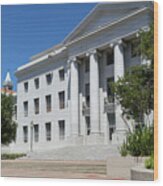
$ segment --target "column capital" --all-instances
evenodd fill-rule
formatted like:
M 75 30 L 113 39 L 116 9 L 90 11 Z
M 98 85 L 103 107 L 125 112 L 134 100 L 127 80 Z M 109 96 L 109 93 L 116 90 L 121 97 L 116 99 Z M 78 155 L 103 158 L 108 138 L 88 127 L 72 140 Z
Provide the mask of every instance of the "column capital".
M 126 47 L 126 45 L 122 39 L 118 39 L 120 40 L 117 40 L 111 43 L 110 46 L 112 48 L 113 48 L 117 45 L 122 45 L 120 46 Z
M 86 53 L 87 58 L 88 57 L 91 55 L 96 55 L 100 57 L 101 55 L 101 54 L 98 49 L 94 49 L 89 51 Z
M 72 57 L 68 59 L 67 64 L 67 65 L 69 69 L 72 63 L 76 63 L 80 64 L 81 61 L 76 57 Z

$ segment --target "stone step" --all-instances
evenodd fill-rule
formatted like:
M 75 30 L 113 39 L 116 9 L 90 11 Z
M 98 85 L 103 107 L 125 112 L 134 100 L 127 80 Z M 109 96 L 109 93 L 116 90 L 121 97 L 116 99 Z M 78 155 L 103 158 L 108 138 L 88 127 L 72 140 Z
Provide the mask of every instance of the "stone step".
M 49 150 L 42 152 L 37 152 L 29 153 L 26 158 L 25 156 L 24 158 L 43 160 L 105 160 L 110 156 L 119 156 L 118 147 L 116 146 L 100 146 L 95 145 L 93 146 L 72 146 L 55 149 Z

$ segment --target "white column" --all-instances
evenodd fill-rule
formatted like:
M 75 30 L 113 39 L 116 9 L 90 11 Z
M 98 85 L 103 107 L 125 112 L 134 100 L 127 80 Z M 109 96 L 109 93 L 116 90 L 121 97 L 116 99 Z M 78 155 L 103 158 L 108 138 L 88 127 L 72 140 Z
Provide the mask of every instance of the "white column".
M 114 76 L 115 82 L 117 81 L 119 77 L 123 77 L 124 75 L 124 55 L 123 44 L 121 40 L 115 44 L 114 49 Z
M 124 61 L 124 47 L 122 41 L 123 40 L 119 40 L 114 46 L 114 81 L 116 82 L 119 78 L 124 76 L 124 68 L 125 70 Z M 115 100 L 116 107 L 115 111 L 116 121 L 116 131 L 114 136 L 113 137 L 113 141 L 117 143 L 122 143 L 125 135 L 126 128 L 121 116 L 122 114 L 121 106 L 117 104 L 117 100 Z
M 91 134 L 99 134 L 99 116 L 100 118 L 99 111 L 99 73 L 98 60 L 97 51 L 92 51 L 89 53 L 90 59 L 90 114 L 91 130 Z
M 70 106 L 71 110 L 70 113 L 71 117 L 70 121 L 71 123 L 72 135 L 74 136 L 78 136 L 78 132 L 79 116 L 79 83 L 78 68 L 78 64 L 76 58 L 71 61 L 71 74 L 70 91 Z

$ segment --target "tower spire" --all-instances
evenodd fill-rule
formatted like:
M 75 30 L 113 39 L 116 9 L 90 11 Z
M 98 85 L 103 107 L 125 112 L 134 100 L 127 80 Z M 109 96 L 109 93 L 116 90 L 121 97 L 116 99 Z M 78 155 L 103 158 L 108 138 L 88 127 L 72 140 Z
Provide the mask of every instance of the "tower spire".
M 12 90 L 13 86 L 13 85 L 9 71 L 8 71 L 6 75 L 6 77 L 3 83 L 3 86 L 5 89 Z

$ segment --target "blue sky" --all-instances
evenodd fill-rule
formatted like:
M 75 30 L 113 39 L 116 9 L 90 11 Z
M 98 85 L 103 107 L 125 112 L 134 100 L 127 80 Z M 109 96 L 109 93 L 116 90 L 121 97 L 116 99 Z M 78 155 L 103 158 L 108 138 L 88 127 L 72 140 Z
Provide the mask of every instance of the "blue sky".
M 31 5 L 3 5 L 1 10 L 2 14 L 1 18 L 2 22 L 1 26 L 2 28 L 2 48 L 1 52 L 2 58 L 2 74 L 1 79 L 4 80 L 8 69 L 14 82 L 14 88 L 16 91 L 16 78 L 14 75 L 14 73 L 18 67 L 28 62 L 30 57 L 63 41 L 63 40 L 73 29 L 89 12 L 96 4 L 90 3 L 84 3 L 82 4 L 53 4 Z

